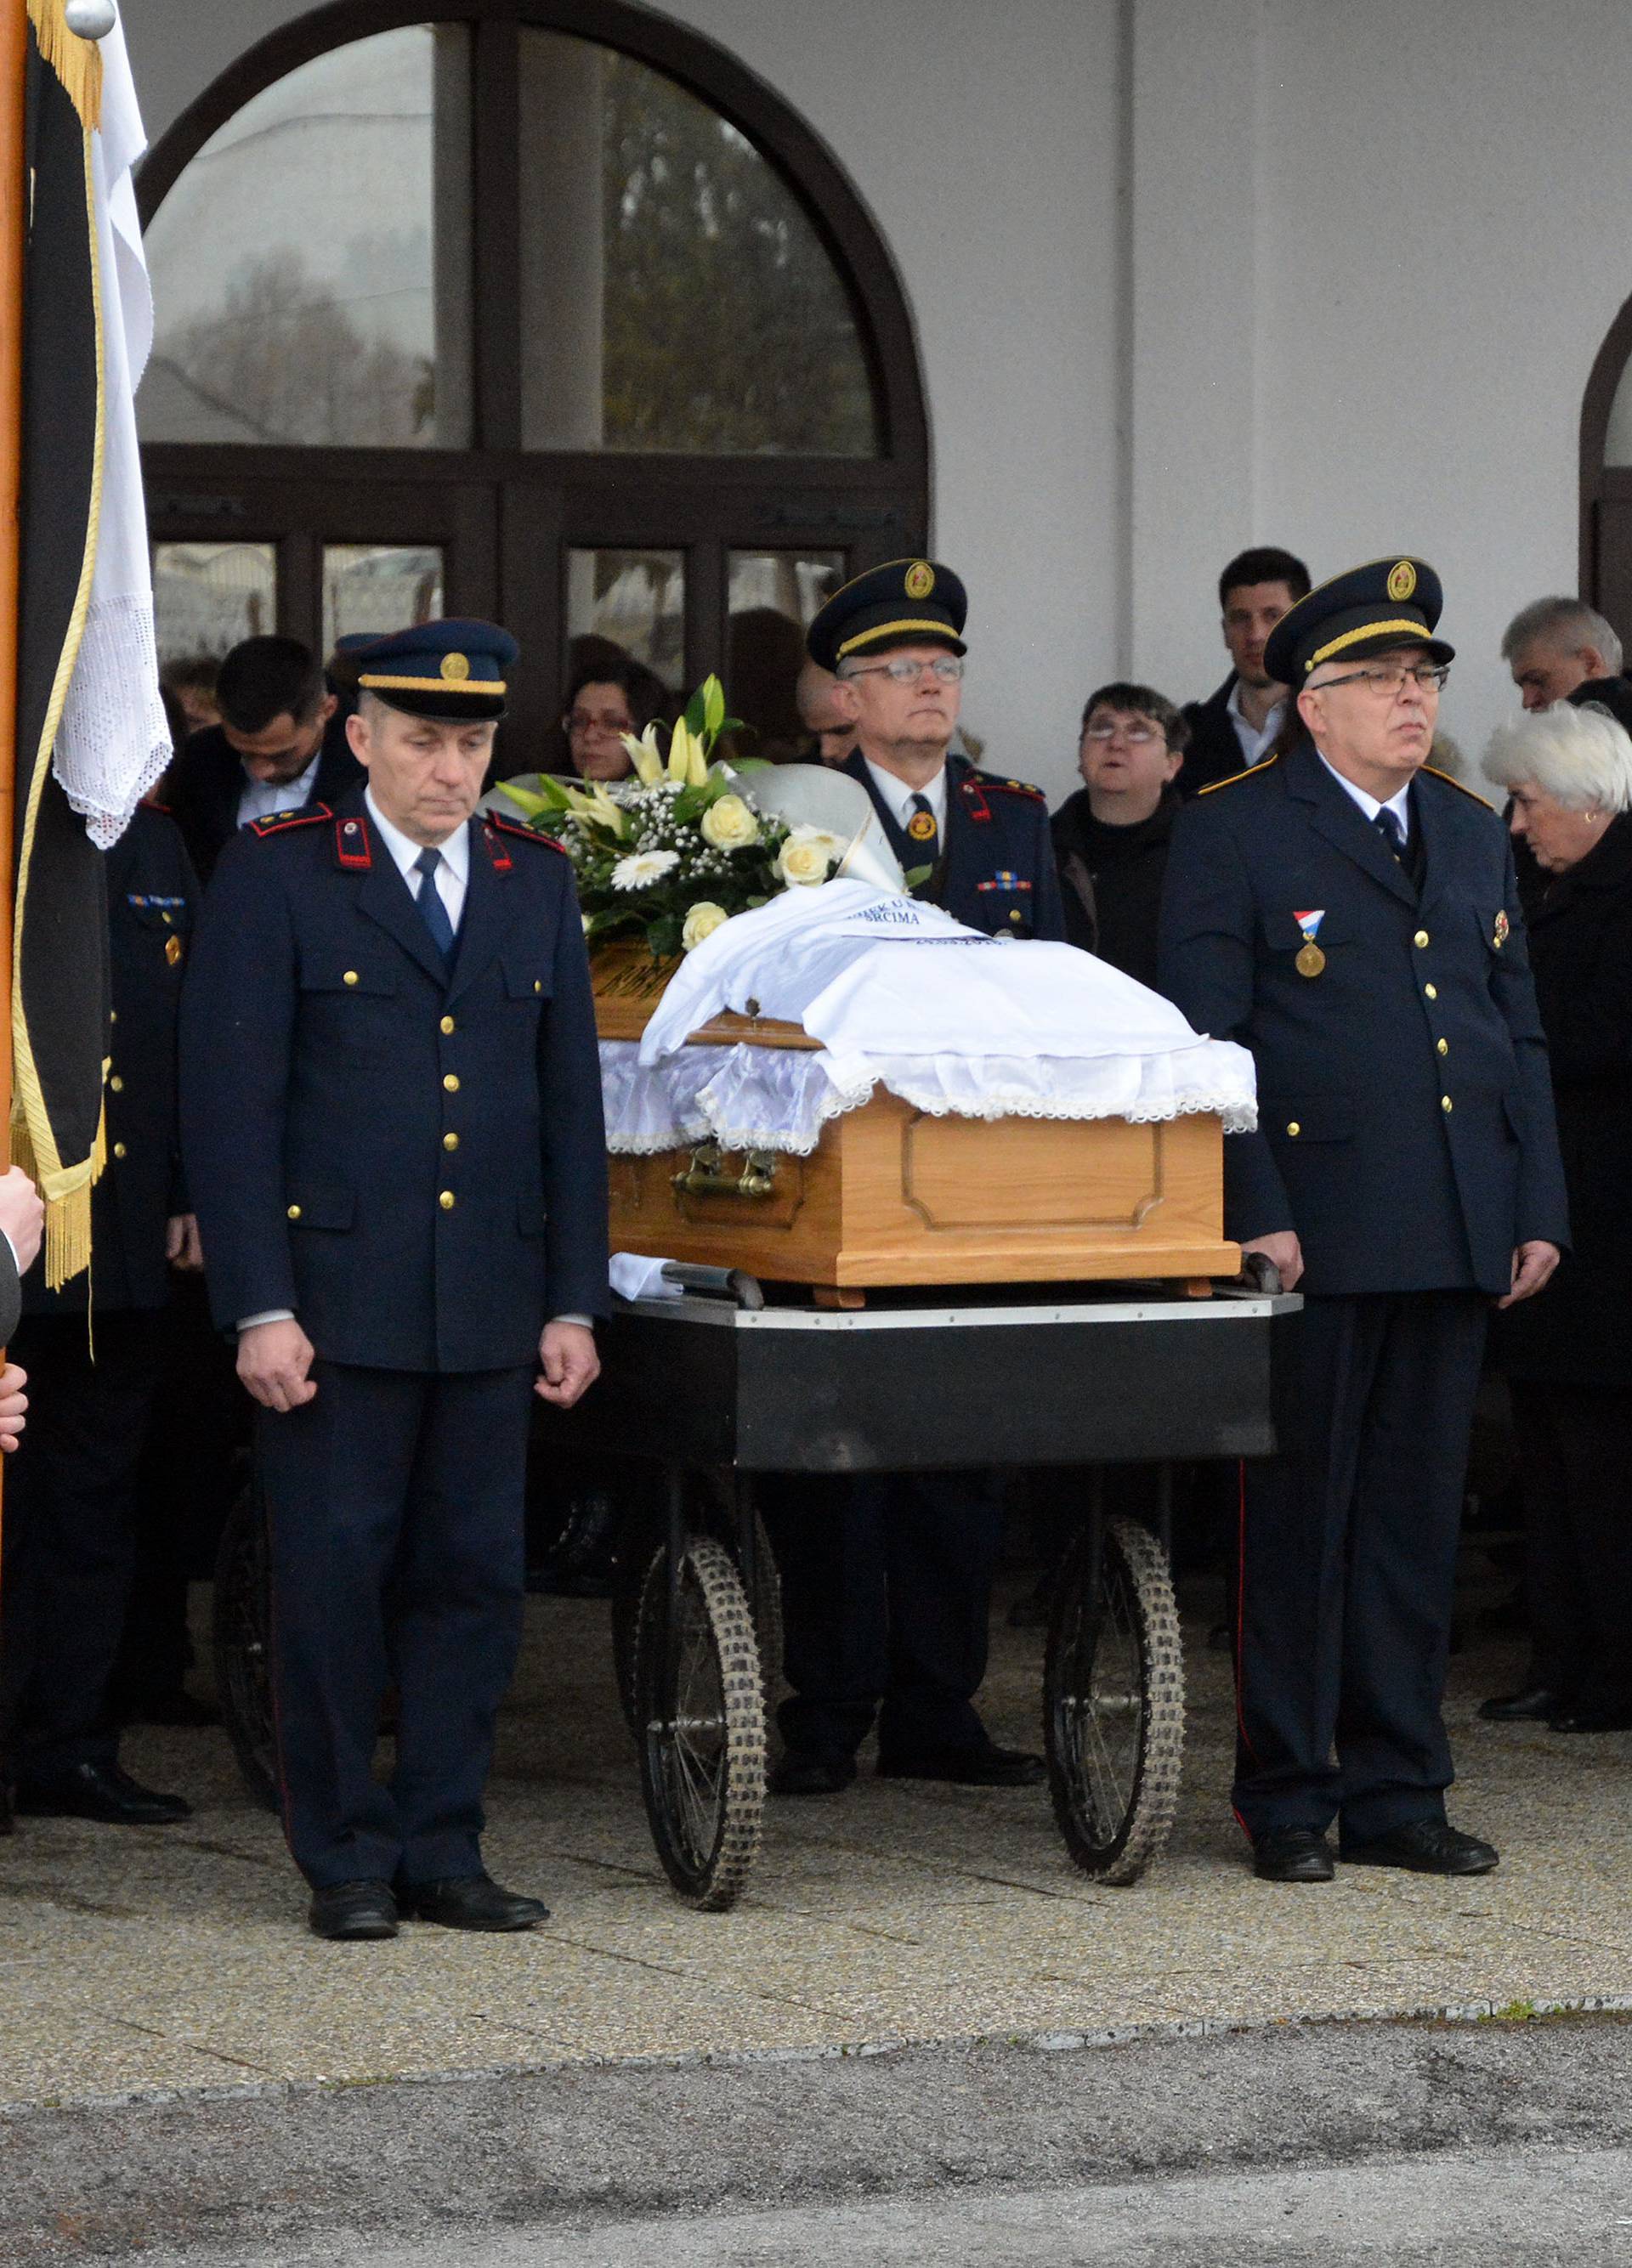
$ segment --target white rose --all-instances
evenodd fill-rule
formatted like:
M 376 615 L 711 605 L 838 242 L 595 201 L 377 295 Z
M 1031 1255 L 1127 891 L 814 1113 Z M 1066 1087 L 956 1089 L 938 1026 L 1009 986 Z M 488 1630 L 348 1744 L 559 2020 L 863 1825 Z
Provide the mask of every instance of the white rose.
M 838 847 L 835 836 L 810 827 L 795 827 L 782 845 L 776 863 L 779 875 L 788 886 L 815 886 L 826 881 Z
M 686 916 L 682 932 L 683 951 L 690 953 L 729 918 L 725 909 L 714 902 L 703 901 L 693 904 Z
M 745 800 L 737 794 L 727 793 L 712 804 L 700 818 L 700 830 L 706 841 L 716 849 L 729 850 L 748 846 L 758 839 L 759 830 L 757 817 Z

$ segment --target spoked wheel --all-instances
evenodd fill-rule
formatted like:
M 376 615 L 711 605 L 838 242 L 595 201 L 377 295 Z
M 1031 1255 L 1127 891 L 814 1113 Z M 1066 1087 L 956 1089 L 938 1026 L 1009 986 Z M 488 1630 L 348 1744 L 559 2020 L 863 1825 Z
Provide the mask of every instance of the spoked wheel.
M 667 1549 L 653 1560 L 640 1597 L 634 1657 L 642 1793 L 658 1856 L 676 1889 L 699 1911 L 722 1911 L 736 1901 L 751 1872 L 759 1841 L 765 1790 L 766 1746 L 764 1688 L 750 1607 L 736 1569 L 723 1545 L 695 1535 L 688 1540 L 674 1591 L 675 1629 L 664 1631 L 669 1592 Z
M 270 1654 L 270 1580 L 264 1518 L 255 1491 L 245 1489 L 225 1518 L 217 1557 L 213 1591 L 212 1638 L 215 1679 L 225 1725 L 246 1788 L 255 1803 L 276 1812 L 279 1808 Z
M 1184 1735 L 1184 1672 L 1179 1624 L 1167 1557 L 1156 1538 L 1135 1519 L 1118 1515 L 1104 1521 L 1097 1550 L 1091 1530 L 1078 1535 L 1059 1575 L 1051 1618 L 1045 1674 L 1045 1735 L 1053 1810 L 1071 1855 L 1087 1873 L 1108 1885 L 1134 1882 L 1161 1852 L 1170 1829 L 1180 1785 Z
M 631 1733 L 639 1738 L 643 1724 L 636 1689 L 636 1661 L 642 1598 L 654 1563 L 661 1562 L 663 1548 L 655 1521 L 640 1528 L 638 1539 L 619 1547 L 617 1580 L 609 1606 L 613 1661 L 620 1705 Z M 772 1701 L 781 1674 L 784 1644 L 780 1576 L 764 1521 L 757 1509 L 754 1513 L 754 1570 L 751 1594 L 752 1621 L 764 1682 L 766 1707 Z M 726 1542 L 727 1514 L 712 1515 L 707 1505 L 691 1505 L 690 1515 L 698 1526 L 717 1529 L 715 1541 Z

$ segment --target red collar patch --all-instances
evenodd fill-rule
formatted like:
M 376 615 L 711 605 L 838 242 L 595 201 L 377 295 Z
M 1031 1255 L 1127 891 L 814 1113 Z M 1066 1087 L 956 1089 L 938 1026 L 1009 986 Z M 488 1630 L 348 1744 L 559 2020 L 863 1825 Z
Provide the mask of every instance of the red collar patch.
M 498 836 L 492 821 L 484 819 L 483 836 L 494 871 L 498 873 L 509 873 L 513 869 L 513 861 L 507 850 Z
M 366 817 L 356 815 L 336 820 L 335 843 L 336 863 L 343 871 L 370 871 L 373 863 L 371 841 Z
M 965 802 L 971 820 L 978 822 L 989 822 L 992 815 L 981 784 L 971 778 L 960 783 L 960 792 Z

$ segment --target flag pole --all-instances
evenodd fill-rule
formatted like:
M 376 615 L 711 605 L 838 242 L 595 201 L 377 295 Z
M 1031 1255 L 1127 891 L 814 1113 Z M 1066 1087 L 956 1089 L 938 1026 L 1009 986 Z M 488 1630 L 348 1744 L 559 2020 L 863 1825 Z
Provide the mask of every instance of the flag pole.
M 19 576 L 24 283 L 26 175 L 26 106 L 28 47 L 27 0 L 0 0 L 0 1164 L 9 1161 L 12 1072 L 11 1026 Z

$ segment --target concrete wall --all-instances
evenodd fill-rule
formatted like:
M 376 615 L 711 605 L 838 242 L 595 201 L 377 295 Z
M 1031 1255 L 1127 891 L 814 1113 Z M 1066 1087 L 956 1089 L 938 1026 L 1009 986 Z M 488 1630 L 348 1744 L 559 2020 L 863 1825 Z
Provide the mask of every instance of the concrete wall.
M 1240 543 L 1276 540 L 1303 552 L 1318 577 L 1382 551 L 1420 549 L 1442 570 L 1450 596 L 1445 628 L 1463 654 L 1444 714 L 1471 754 L 1512 700 L 1495 652 L 1507 615 L 1545 588 L 1574 586 L 1577 514 L 1575 448 L 1582 389 L 1601 337 L 1632 285 L 1632 63 L 1621 0 L 1444 0 L 1434 10 L 1389 0 L 1340 10 L 1325 0 L 675 0 L 670 10 L 768 79 L 837 152 L 894 249 L 918 323 L 934 431 L 936 546 L 971 582 L 974 652 L 966 713 L 998 762 L 1063 789 L 1082 693 L 1100 676 L 1129 667 L 1180 697 L 1211 688 L 1223 671 L 1212 578 Z M 150 131 L 155 133 L 247 44 L 299 10 L 285 0 L 144 0 L 127 24 Z

